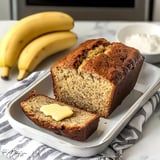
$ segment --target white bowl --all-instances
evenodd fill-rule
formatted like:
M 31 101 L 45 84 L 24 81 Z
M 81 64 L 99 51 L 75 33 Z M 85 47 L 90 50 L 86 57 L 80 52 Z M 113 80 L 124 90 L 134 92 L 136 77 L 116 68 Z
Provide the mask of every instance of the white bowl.
M 118 31 L 116 37 L 118 41 L 123 43 L 127 45 L 138 49 L 144 56 L 146 61 L 150 63 L 160 63 L 160 25 L 151 23 L 137 23 L 135 24 L 129 25 L 122 28 Z

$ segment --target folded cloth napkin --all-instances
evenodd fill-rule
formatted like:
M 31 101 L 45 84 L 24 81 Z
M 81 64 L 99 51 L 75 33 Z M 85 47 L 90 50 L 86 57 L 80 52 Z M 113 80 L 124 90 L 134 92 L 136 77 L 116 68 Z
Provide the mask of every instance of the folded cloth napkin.
M 76 157 L 63 153 L 55 149 L 29 138 L 25 137 L 17 132 L 12 128 L 7 120 L 7 115 L 6 117 L 5 111 L 9 102 L 14 99 L 17 95 L 21 94 L 23 90 L 39 77 L 43 76 L 47 72 L 43 71 L 38 71 L 40 72 L 35 72 L 28 77 L 24 80 L 19 82 L 11 89 L 7 91 L 3 94 L 0 94 L 0 151 L 7 157 L 11 160 L 68 160 L 100 160 L 104 159 L 115 160 L 120 160 L 123 156 L 123 151 L 130 147 L 138 141 L 142 137 L 143 126 L 152 114 L 158 105 L 160 101 L 160 92 L 158 91 L 154 94 L 132 119 L 128 124 L 121 132 L 102 153 L 96 155 L 88 158 Z

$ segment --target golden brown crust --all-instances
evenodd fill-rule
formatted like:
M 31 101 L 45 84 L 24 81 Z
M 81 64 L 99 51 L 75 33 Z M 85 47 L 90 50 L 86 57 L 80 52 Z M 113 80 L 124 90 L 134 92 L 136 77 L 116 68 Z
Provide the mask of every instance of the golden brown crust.
M 76 69 L 78 70 L 78 68 L 82 63 L 82 61 L 86 60 L 85 65 L 80 69 L 86 72 L 90 72 L 94 74 L 96 74 L 105 78 L 111 81 L 116 84 L 120 82 L 127 74 L 129 72 L 135 68 L 137 63 L 141 63 L 144 59 L 144 58 L 137 49 L 130 47 L 127 46 L 119 42 L 115 42 L 111 43 L 103 38 L 98 38 L 100 39 L 94 39 L 85 41 L 63 58 L 52 66 L 53 71 L 55 67 L 60 67 Z M 107 52 L 105 53 L 100 53 L 90 58 L 86 59 L 86 53 L 90 50 L 100 45 L 102 45 L 107 47 Z
M 67 55 L 63 58 L 55 63 L 54 66 L 55 67 L 62 66 L 70 68 L 77 69 L 77 68 L 82 62 L 82 61 L 85 57 L 87 52 L 93 48 L 101 44 L 106 46 L 110 44 L 110 42 L 102 38 L 98 39 L 88 40 L 80 44 L 77 48 L 72 51 Z

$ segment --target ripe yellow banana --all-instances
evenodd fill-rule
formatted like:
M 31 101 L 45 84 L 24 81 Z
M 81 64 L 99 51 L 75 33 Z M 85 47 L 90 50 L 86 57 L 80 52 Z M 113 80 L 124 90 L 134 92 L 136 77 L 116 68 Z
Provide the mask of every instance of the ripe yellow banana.
M 68 30 L 72 29 L 74 25 L 74 21 L 72 17 L 66 13 L 53 11 L 49 11 L 47 12 L 42 12 L 31 15 L 24 18 L 20 20 L 8 30 L 8 32 L 2 37 L 0 51 L 0 67 L 2 67 L 2 71 L 1 76 L 3 78 L 8 79 L 9 75 L 9 70 L 15 65 L 21 51 L 30 41 L 43 34 L 50 32 L 57 31 L 61 31 Z
M 31 72 L 36 68 L 39 63 L 49 56 L 66 49 L 72 47 L 77 41 L 77 36 L 74 32 L 66 31 L 63 31 L 59 32 L 55 32 L 46 34 L 39 37 L 30 42 L 22 51 L 19 57 L 18 62 L 18 67 L 19 73 L 17 79 L 17 80 L 21 80 L 23 79 Z

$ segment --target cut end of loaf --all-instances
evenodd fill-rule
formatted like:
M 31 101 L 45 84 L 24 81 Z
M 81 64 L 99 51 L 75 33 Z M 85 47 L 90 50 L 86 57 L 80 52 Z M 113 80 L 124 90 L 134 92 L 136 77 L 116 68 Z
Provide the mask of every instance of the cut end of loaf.
M 105 105 L 110 106 L 111 102 L 112 90 L 114 90 L 114 85 L 108 81 L 95 75 L 87 73 L 79 72 L 75 70 L 74 70 L 58 68 L 54 71 L 55 76 L 53 77 L 56 84 L 55 90 L 56 98 L 60 101 L 76 106 L 77 106 L 88 111 L 89 111 L 105 116 L 109 113 L 108 112 L 103 106 Z

